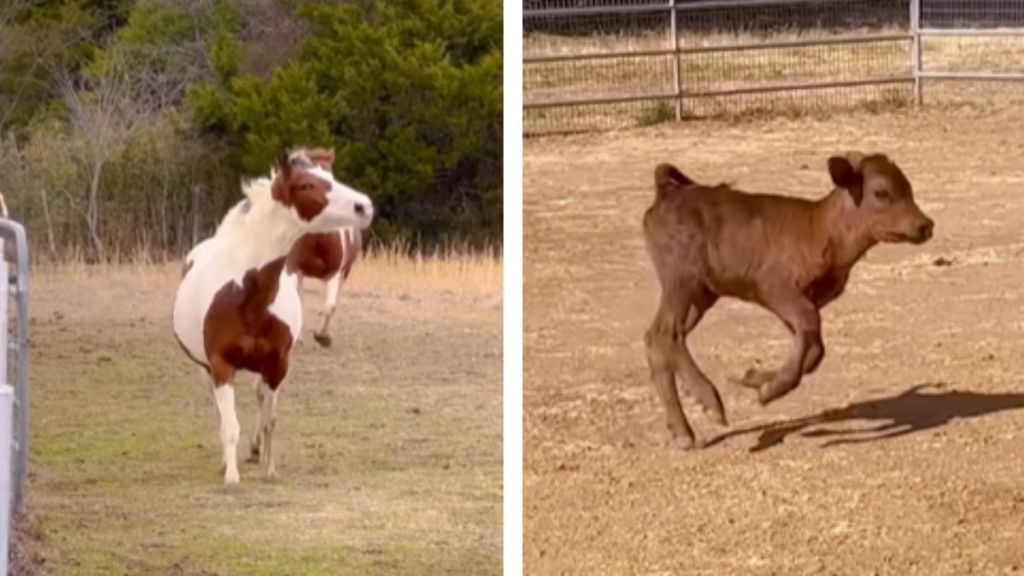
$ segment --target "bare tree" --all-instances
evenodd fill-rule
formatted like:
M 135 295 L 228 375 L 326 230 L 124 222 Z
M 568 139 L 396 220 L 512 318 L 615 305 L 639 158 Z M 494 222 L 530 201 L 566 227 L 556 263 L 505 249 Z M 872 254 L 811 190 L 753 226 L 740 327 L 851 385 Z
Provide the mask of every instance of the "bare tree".
M 146 75 L 130 73 L 121 54 L 111 52 L 108 64 L 100 75 L 86 86 L 77 86 L 74 80 L 66 77 L 62 82 L 62 94 L 68 108 L 70 136 L 77 143 L 75 159 L 87 178 L 84 208 L 79 201 L 75 203 L 85 222 L 94 257 L 102 261 L 106 255 L 100 231 L 101 211 L 101 184 L 105 167 L 123 151 L 126 145 L 145 125 L 159 106 L 159 96 L 152 88 L 153 80 Z
M 13 22 L 15 17 L 25 4 L 25 0 L 2 0 L 0 3 L 0 58 L 6 55 L 13 43 L 9 29 Z

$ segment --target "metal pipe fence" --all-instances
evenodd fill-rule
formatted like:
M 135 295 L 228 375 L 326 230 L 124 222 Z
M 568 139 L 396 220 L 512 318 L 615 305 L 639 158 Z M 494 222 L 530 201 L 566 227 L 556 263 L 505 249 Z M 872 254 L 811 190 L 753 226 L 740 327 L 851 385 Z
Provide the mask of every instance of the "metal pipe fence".
M 7 574 L 7 565 L 10 542 L 12 513 L 23 513 L 28 470 L 29 432 L 29 353 L 28 272 L 29 266 L 27 237 L 24 227 L 11 220 L 0 218 L 0 320 L 0 384 L 0 574 Z M 11 311 L 9 305 L 13 298 L 15 323 L 12 331 L 10 325 Z
M 803 114 L 847 108 L 888 109 L 922 102 L 926 80 L 937 99 L 992 98 L 992 91 L 964 90 L 962 80 L 1024 80 L 1024 3 L 987 0 L 528 0 L 524 1 L 524 133 L 529 134 L 587 131 L 710 117 L 776 114 Z M 960 87 L 933 91 L 932 85 L 952 81 Z

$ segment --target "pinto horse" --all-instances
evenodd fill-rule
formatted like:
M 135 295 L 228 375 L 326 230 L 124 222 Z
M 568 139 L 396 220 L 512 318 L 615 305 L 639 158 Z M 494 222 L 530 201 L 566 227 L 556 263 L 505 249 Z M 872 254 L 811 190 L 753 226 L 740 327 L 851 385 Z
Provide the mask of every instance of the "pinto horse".
M 309 276 L 325 282 L 325 300 L 320 312 L 320 322 L 313 334 L 314 340 L 323 347 L 330 347 L 333 341 L 330 331 L 331 321 L 334 315 L 339 294 L 352 269 L 362 252 L 363 242 L 362 231 L 353 227 L 344 227 L 328 232 L 304 234 L 294 245 L 289 255 L 286 267 L 298 274 L 298 289 L 301 300 L 303 296 L 303 280 Z M 291 164 L 305 167 L 318 166 L 330 174 L 335 160 L 334 150 L 316 148 L 295 150 L 288 156 Z M 247 214 L 249 200 L 242 200 L 225 216 L 217 233 L 233 227 Z M 296 338 L 296 343 L 301 343 L 303 339 L 300 333 Z
M 226 217 L 215 235 L 195 246 L 185 260 L 183 276 L 173 305 L 173 326 L 176 337 L 187 355 L 202 368 L 203 378 L 212 389 L 220 419 L 225 485 L 239 483 L 237 452 L 240 430 L 235 409 L 234 381 L 238 371 L 258 373 L 257 398 L 260 408 L 260 426 L 253 440 L 253 452 L 258 454 L 268 478 L 276 475 L 271 447 L 278 389 L 287 375 L 291 348 L 303 325 L 297 275 L 285 265 L 296 241 L 305 234 L 333 231 L 345 226 L 365 230 L 373 220 L 373 204 L 368 197 L 336 181 L 331 173 L 318 165 L 293 162 L 283 155 L 271 177 L 257 179 L 244 186 L 247 198 L 231 211 L 243 213 L 241 218 Z

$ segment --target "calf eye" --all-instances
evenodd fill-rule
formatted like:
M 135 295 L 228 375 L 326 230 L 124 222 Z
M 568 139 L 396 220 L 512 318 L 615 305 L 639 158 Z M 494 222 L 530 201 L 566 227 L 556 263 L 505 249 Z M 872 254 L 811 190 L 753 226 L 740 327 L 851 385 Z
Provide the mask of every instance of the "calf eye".
M 885 201 L 890 200 L 890 194 L 885 190 L 875 190 L 875 196 L 878 200 Z

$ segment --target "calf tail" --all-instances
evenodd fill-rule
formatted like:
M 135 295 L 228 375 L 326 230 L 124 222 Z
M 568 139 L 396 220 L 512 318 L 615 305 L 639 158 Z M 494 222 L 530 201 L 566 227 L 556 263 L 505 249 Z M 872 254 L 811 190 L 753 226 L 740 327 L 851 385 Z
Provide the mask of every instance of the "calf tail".
M 667 163 L 663 163 L 658 165 L 655 169 L 656 201 L 677 190 L 694 184 L 696 183 L 674 166 Z

